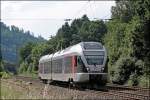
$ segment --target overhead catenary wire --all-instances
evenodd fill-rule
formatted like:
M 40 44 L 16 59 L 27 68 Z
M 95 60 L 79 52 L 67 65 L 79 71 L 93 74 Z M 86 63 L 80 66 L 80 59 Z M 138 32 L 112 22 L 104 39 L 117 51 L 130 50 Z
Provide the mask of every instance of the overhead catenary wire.
M 89 3 L 90 9 L 91 9 L 93 14 L 93 18 L 88 18 L 91 20 L 101 20 L 105 21 L 112 20 L 110 17 L 110 19 L 106 18 L 108 15 L 109 17 L 109 14 L 104 16 L 104 17 L 100 18 L 98 18 L 95 16 L 94 9 L 91 4 L 91 0 L 88 0 L 86 3 L 75 15 L 79 14 L 82 10 L 83 12 L 83 8 L 87 7 Z M 95 0 L 93 0 L 93 4 L 95 5 Z M 74 20 L 76 18 L 75 16 Z M 72 18 L 71 20 L 73 20 Z
M 57 21 L 55 20 L 60 21 L 70 21 L 75 19 L 71 18 L 65 18 L 61 19 L 47 18 L 10 18 L 6 19 L 0 19 L 1 21 L 6 20 L 27 20 L 25 21 L 30 20 L 28 21 L 35 20 L 33 21 L 38 20 L 40 21 L 41 20 L 49 21 L 47 20 L 53 21 Z M 95 19 L 100 20 L 109 20 L 111 19 L 103 18 L 94 18 Z M 93 19 L 93 18 L 89 18 L 90 20 L 94 20 Z
M 70 19 L 68 18 L 4 18 L 0 19 L 1 20 L 59 20 Z
M 82 9 L 80 9 L 73 15 L 73 19 L 75 19 L 78 13 L 79 14 L 80 14 L 81 10 L 82 12 L 85 7 L 86 7 L 89 2 L 88 0 L 81 8 Z M 74 16 L 75 16 L 75 17 L 74 18 Z
M 95 18 L 95 12 L 94 12 L 94 8 L 93 8 L 94 6 L 92 6 L 91 2 L 89 1 L 89 6 L 90 6 L 91 11 L 93 15 L 93 19 Z M 94 1 L 93 3 L 95 3 Z M 94 4 L 93 5 L 94 5 Z
M 78 15 L 82 12 L 81 11 L 85 10 L 86 7 L 89 6 L 93 14 L 93 18 L 88 18 L 91 20 L 102 20 L 106 21 L 107 20 L 112 20 L 110 19 L 105 18 L 110 15 L 109 14 L 104 16 L 105 17 L 100 18 L 96 18 L 94 11 L 94 9 L 91 4 L 91 0 L 88 0 L 78 11 L 74 14 L 72 18 L 1 18 L 0 20 L 20 20 L 18 21 L 23 20 L 30 20 L 28 21 L 33 20 L 33 21 L 37 20 L 42 21 L 40 20 L 47 21 L 49 20 L 50 22 L 51 20 L 54 21 L 65 21 L 66 22 L 71 21 L 79 17 L 76 16 Z M 94 4 L 95 4 L 95 0 L 94 0 Z

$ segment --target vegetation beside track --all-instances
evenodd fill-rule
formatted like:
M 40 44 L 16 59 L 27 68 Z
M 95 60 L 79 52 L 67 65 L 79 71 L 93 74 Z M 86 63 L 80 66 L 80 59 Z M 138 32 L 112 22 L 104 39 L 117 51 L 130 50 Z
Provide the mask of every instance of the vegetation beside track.
M 31 78 L 33 77 L 15 76 L 17 77 L 14 77 L 6 79 L 2 79 L 1 82 L 1 87 L 2 85 L 1 92 L 1 99 L 134 99 L 141 100 L 141 98 L 142 98 L 150 98 L 147 96 L 149 93 L 147 89 L 137 88 L 127 87 L 123 87 L 115 85 L 111 85 L 106 87 L 101 87 L 104 89 L 102 90 L 94 90 L 88 89 L 82 90 L 75 88 L 67 87 L 56 84 L 50 85 L 41 83 L 39 80 L 35 79 Z M 107 90 L 107 91 L 105 90 L 106 88 Z M 147 100 L 149 99 L 145 99 Z

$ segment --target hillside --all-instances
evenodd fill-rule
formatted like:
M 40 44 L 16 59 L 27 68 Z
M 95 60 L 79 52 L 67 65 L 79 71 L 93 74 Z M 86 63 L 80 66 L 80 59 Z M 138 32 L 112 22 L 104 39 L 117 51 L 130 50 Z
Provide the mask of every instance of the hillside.
M 31 36 L 31 32 L 27 31 L 26 32 L 22 29 L 20 29 L 17 27 L 13 25 L 12 26 L 8 26 L 6 25 L 2 22 L 0 22 L 1 28 L 1 52 L 3 61 L 13 64 L 16 64 L 18 62 L 19 58 L 18 59 L 19 55 L 19 49 L 27 43 L 29 42 L 36 43 L 40 43 L 45 41 L 47 40 L 45 40 L 41 37 L 39 36 L 38 38 L 33 36 L 32 34 Z

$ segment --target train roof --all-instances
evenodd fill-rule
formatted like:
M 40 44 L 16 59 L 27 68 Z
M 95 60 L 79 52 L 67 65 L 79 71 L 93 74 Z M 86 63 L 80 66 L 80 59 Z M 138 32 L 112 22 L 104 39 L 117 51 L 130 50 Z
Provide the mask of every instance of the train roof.
M 83 49 L 89 49 L 87 50 L 95 48 L 93 49 L 103 49 L 103 45 L 101 43 L 97 42 L 81 42 L 77 44 L 69 47 L 63 50 L 57 51 L 56 53 L 50 54 L 43 56 L 40 58 L 39 62 L 49 61 L 52 59 L 50 58 L 54 58 L 64 55 L 71 54 L 72 53 L 81 54 Z

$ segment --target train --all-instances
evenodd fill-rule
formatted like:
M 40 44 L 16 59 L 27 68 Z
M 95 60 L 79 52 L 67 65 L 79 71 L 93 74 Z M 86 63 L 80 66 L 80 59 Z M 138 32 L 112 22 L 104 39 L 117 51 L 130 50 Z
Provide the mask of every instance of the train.
M 81 42 L 77 44 L 69 47 L 63 50 L 58 51 L 55 53 L 42 56 L 39 61 L 38 73 L 38 77 L 44 82 L 51 81 L 73 82 L 76 83 L 90 83 L 103 84 L 103 85 L 107 83 L 107 78 L 108 74 L 107 67 L 107 53 L 105 47 L 99 42 Z

